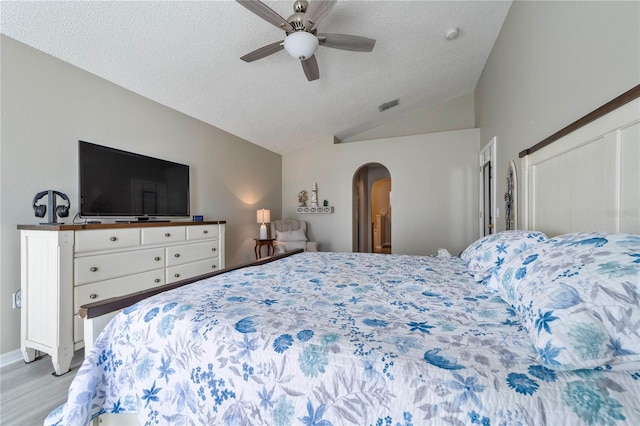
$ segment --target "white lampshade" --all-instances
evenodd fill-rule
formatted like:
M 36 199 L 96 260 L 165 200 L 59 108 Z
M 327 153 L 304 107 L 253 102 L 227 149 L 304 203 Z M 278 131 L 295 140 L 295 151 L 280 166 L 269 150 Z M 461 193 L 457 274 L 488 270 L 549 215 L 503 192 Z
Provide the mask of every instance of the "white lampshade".
M 270 222 L 270 209 L 261 209 L 257 211 L 257 223 L 261 224 L 260 229 L 259 239 L 263 240 L 267 239 L 268 235 L 267 232 L 267 228 L 265 224 Z
M 319 44 L 317 37 L 312 34 L 305 31 L 297 31 L 290 34 L 284 39 L 284 48 L 294 58 L 302 60 L 310 58 L 315 52 Z
M 261 210 L 257 210 L 257 223 L 261 224 L 266 223 L 270 223 L 270 210 L 268 209 L 259 209 Z

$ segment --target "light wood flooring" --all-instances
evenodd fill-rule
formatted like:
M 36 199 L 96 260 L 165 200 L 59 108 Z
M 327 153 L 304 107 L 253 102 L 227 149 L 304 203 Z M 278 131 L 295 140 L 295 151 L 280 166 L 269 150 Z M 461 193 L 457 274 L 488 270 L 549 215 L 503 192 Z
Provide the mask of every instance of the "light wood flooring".
M 76 351 L 71 364 L 71 371 L 59 377 L 52 376 L 53 370 L 51 358 L 47 355 L 29 364 L 18 362 L 5 367 L 0 370 L 0 426 L 41 426 L 49 413 L 58 406 L 66 402 L 68 388 L 84 358 L 84 350 Z

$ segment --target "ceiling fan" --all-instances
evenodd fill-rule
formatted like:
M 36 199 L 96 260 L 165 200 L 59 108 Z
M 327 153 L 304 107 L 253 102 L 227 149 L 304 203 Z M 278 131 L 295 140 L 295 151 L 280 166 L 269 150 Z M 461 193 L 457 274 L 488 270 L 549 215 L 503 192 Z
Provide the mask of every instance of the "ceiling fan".
M 317 26 L 333 8 L 337 0 L 314 0 L 310 2 L 303 0 L 295 1 L 293 7 L 294 13 L 286 20 L 259 0 L 235 0 L 240 4 L 268 22 L 285 31 L 287 37 L 282 41 L 274 42 L 251 52 L 241 57 L 244 62 L 251 62 L 260 59 L 284 49 L 293 57 L 300 60 L 307 79 L 311 81 L 319 79 L 319 71 L 317 61 L 314 54 L 318 46 L 322 46 L 349 51 L 371 52 L 377 40 L 359 36 L 340 34 L 327 34 L 317 33 Z

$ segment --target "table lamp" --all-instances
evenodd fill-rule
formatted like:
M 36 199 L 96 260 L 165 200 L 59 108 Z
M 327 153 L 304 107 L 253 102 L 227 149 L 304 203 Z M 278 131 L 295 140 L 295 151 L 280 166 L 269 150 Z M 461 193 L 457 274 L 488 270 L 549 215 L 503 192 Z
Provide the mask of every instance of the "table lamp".
M 257 211 L 257 223 L 261 224 L 260 229 L 259 239 L 263 240 L 268 238 L 267 235 L 267 228 L 265 223 L 270 223 L 270 209 L 261 209 Z

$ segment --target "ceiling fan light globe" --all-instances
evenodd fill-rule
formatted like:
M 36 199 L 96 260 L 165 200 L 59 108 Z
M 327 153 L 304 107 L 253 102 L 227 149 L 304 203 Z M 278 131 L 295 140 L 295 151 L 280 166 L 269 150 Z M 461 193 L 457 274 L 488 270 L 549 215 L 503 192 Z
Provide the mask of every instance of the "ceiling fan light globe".
M 284 39 L 284 48 L 291 56 L 297 59 L 304 60 L 313 56 L 319 44 L 317 37 L 312 34 L 305 31 L 297 31 L 290 34 Z

